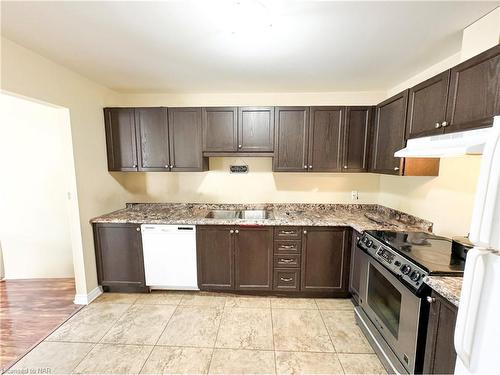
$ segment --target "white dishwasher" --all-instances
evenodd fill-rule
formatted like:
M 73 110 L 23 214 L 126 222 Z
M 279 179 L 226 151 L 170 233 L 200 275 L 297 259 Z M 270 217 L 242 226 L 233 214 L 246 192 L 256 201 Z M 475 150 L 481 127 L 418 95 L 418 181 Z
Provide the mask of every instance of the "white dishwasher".
M 197 279 L 196 236 L 196 228 L 192 225 L 156 225 L 144 224 L 141 225 L 145 272 L 146 285 L 154 289 L 167 289 L 198 290 Z

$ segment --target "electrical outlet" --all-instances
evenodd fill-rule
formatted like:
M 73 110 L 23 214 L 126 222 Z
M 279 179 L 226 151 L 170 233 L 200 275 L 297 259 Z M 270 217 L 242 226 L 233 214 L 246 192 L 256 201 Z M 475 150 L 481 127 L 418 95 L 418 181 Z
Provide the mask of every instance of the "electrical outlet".
M 351 192 L 351 198 L 353 201 L 357 201 L 359 199 L 359 195 L 358 191 L 354 190 L 352 191 Z

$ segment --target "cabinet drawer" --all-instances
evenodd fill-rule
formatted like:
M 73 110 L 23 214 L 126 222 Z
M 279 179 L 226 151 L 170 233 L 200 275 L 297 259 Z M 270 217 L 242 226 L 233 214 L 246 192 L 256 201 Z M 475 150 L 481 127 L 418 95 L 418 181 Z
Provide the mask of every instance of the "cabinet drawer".
M 274 253 L 276 254 L 287 253 L 285 254 L 292 253 L 300 254 L 301 250 L 301 241 L 275 241 L 274 244 Z
M 281 255 L 275 255 L 274 258 L 274 268 L 299 268 L 300 266 L 300 255 L 296 254 L 285 254 Z
M 275 227 L 274 234 L 274 238 L 277 239 L 300 239 L 301 237 L 301 228 L 299 227 Z
M 294 290 L 298 291 L 300 284 L 300 269 L 274 269 L 274 273 L 273 290 Z

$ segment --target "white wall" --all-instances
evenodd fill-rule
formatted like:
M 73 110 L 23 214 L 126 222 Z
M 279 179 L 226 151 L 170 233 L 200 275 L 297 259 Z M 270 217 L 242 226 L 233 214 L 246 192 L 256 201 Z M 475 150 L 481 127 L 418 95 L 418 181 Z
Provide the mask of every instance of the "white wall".
M 2 244 L 6 279 L 74 277 L 67 197 L 69 187 L 68 162 L 72 164 L 72 156 L 65 144 L 71 142 L 69 123 L 59 109 L 0 93 L 0 160 L 3 160 L 2 173 L 3 177 L 0 186 L 0 240 Z

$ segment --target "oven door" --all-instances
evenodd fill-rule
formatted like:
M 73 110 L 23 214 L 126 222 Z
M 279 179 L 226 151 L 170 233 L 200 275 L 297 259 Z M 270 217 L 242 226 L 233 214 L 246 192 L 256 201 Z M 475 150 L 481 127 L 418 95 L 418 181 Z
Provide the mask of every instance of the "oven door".
M 365 298 L 361 305 L 363 309 L 403 365 L 410 373 L 414 373 L 416 356 L 421 299 L 416 296 L 408 289 L 392 274 L 371 257 L 368 258 Z

